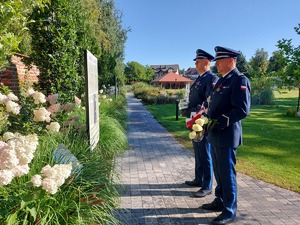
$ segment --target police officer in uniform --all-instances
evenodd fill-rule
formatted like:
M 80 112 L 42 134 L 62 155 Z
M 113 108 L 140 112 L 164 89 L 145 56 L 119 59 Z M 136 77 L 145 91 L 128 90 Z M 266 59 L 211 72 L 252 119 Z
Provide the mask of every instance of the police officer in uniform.
M 208 134 L 208 139 L 211 145 L 212 151 L 213 165 L 214 173 L 217 184 L 215 191 L 215 198 L 212 203 L 202 205 L 203 209 L 219 211 L 223 211 L 219 216 L 212 220 L 211 224 L 226 224 L 234 220 L 236 216 L 237 204 L 237 192 L 236 173 L 235 168 L 237 147 L 242 144 L 242 129 L 241 120 L 249 114 L 250 108 L 250 83 L 247 77 L 236 69 L 236 59 L 240 52 L 231 49 L 218 46 L 215 47 L 216 55 L 214 61 L 218 71 L 222 76 L 216 83 L 208 100 L 208 108 L 207 113 L 209 118 L 217 121 L 216 125 Z
M 214 59 L 214 57 L 208 53 L 201 49 L 196 50 L 196 58 L 194 59 L 197 71 L 198 71 L 199 75 L 195 81 L 190 88 L 188 108 L 185 113 L 189 118 L 191 112 L 195 112 L 199 111 L 202 105 L 206 100 L 210 93 L 212 89 L 212 84 L 217 81 L 217 76 L 210 71 L 210 61 Z M 206 135 L 200 142 L 192 141 L 194 151 L 195 155 L 195 179 L 191 181 L 186 181 L 185 184 L 192 186 L 200 187 L 202 188 L 190 197 L 203 197 L 211 193 L 212 185 L 213 172 L 212 165 L 212 160 L 210 150 L 210 145 L 207 140 Z

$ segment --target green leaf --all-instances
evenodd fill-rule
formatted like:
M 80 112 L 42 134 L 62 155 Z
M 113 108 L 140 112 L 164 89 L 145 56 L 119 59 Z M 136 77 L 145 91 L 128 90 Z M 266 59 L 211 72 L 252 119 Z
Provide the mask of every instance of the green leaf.
M 32 216 L 34 220 L 36 220 L 37 214 L 36 208 L 34 207 L 30 209 L 29 208 L 26 210 L 29 211 L 31 216 Z M 29 209 L 30 210 L 28 210 L 28 209 Z
M 7 218 L 6 223 L 7 221 L 7 225 L 14 225 L 18 224 L 17 217 L 17 213 L 13 213 L 15 214 L 10 214 Z

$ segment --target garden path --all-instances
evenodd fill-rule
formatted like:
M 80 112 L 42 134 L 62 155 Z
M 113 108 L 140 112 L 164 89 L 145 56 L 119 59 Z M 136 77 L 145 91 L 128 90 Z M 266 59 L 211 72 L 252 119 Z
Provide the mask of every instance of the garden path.
M 193 179 L 194 171 L 194 157 L 192 152 L 186 149 L 175 140 L 164 127 L 159 124 L 147 110 L 138 99 L 134 98 L 130 92 L 127 96 L 128 130 L 127 135 L 129 143 L 130 149 L 117 158 L 116 168 L 119 173 L 119 182 L 124 186 L 121 191 L 120 206 L 116 213 L 116 217 L 120 220 L 122 225 L 153 225 L 157 224 L 162 225 L 184 225 L 207 224 L 219 214 L 198 208 L 204 203 L 211 202 L 214 198 L 214 193 L 204 198 L 190 198 L 191 193 L 197 191 L 199 188 L 188 187 L 183 181 Z M 263 225 L 276 224 L 280 225 L 289 224 L 300 224 L 300 194 L 289 191 L 239 173 L 237 177 L 238 187 L 238 208 L 237 219 L 231 224 Z

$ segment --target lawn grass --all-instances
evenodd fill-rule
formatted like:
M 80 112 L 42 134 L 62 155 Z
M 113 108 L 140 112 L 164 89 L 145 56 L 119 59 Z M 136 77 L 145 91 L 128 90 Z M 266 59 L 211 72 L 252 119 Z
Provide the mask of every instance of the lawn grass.
M 266 106 L 252 106 L 250 115 L 243 121 L 243 139 L 244 145 L 238 148 L 237 163 L 237 171 L 250 176 L 296 192 L 300 193 L 300 118 L 286 116 L 287 109 L 292 107 L 296 108 L 298 92 L 294 89 L 293 91 L 275 92 L 276 101 L 274 105 Z M 163 105 L 147 105 L 146 107 L 163 126 L 185 147 L 192 150 L 191 142 L 188 137 L 189 132 L 185 127 L 185 118 L 179 116 L 178 122 L 175 115 L 176 109 L 175 104 L 167 104 Z

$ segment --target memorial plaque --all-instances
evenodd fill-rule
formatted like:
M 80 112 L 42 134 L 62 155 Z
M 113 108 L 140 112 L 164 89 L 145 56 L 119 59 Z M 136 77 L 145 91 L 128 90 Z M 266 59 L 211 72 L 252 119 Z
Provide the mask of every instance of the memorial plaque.
M 85 50 L 85 85 L 86 91 L 85 89 L 86 97 L 86 119 L 88 135 L 89 141 L 91 146 L 91 150 L 95 148 L 99 140 L 99 116 L 98 85 L 98 63 L 97 59 L 92 53 L 87 50 Z

